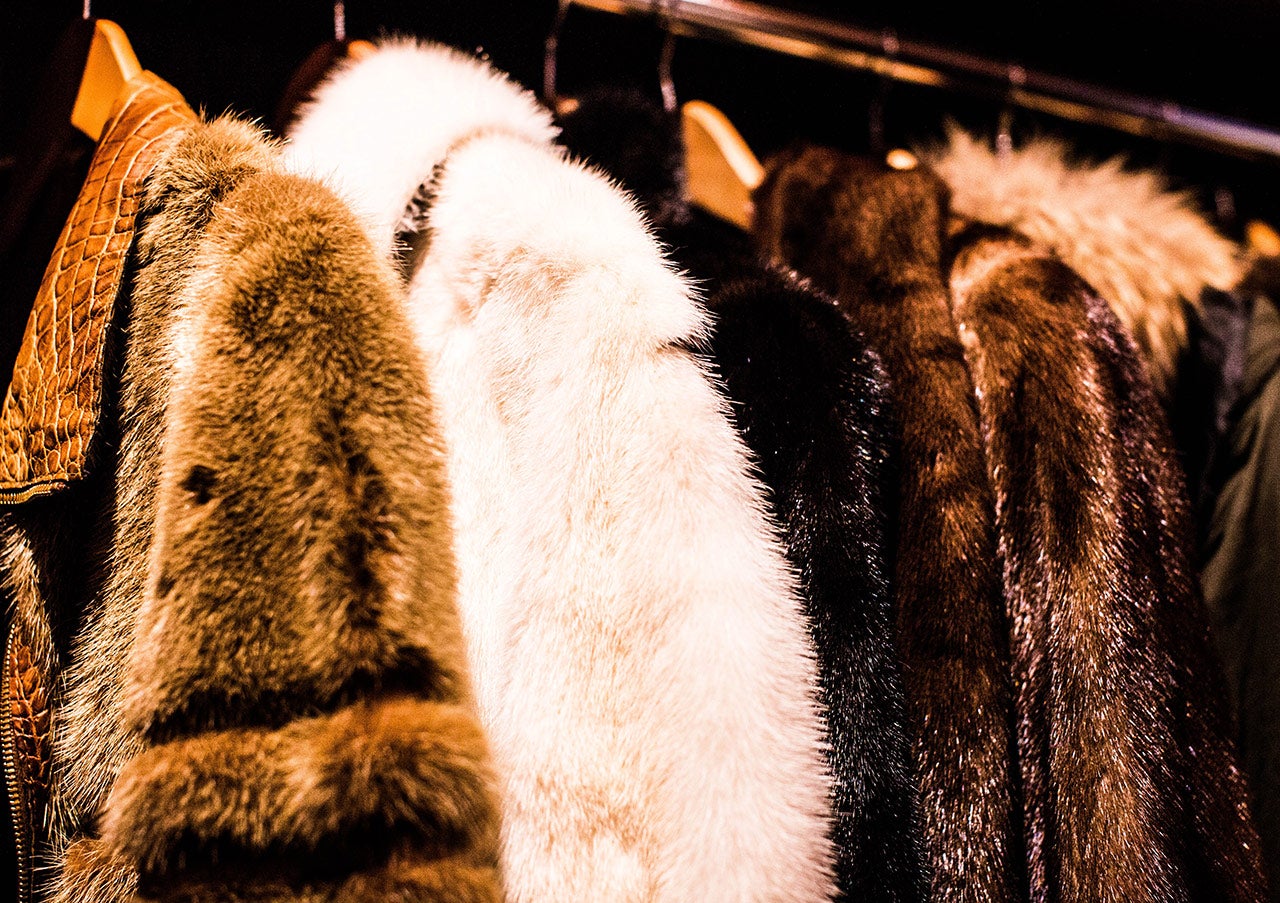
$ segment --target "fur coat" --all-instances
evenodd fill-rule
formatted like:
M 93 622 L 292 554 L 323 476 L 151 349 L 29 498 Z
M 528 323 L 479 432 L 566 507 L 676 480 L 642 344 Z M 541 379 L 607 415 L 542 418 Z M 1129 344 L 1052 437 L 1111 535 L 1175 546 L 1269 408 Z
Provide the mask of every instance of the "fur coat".
M 899 172 L 821 148 L 795 148 L 774 158 L 756 198 L 756 237 L 763 251 L 834 294 L 854 324 L 865 332 L 884 358 L 902 431 L 894 593 L 923 822 L 924 849 L 932 880 L 932 900 L 1008 901 L 1023 898 L 1021 835 L 1012 750 L 1007 640 L 995 547 L 993 506 L 969 375 L 950 314 L 941 258 L 946 215 L 946 188 L 926 171 Z
M 376 242 L 389 253 L 399 230 L 400 260 L 410 278 L 410 316 L 440 398 L 454 496 L 461 604 L 481 708 L 503 784 L 503 868 L 510 901 L 819 901 L 832 897 L 830 823 L 814 662 L 797 587 L 766 513 L 766 498 L 706 367 L 687 348 L 706 338 L 709 323 L 626 197 L 601 176 L 568 160 L 554 146 L 551 120 L 530 95 L 478 61 L 435 46 L 384 45 L 325 84 L 291 135 L 298 165 L 331 177 L 366 215 Z
M 953 211 L 974 221 L 1009 227 L 1058 255 L 1100 293 L 1135 338 L 1167 417 L 1186 477 L 1199 532 L 1207 529 L 1217 485 L 1211 474 L 1242 379 L 1249 314 L 1247 297 L 1235 290 L 1243 274 L 1243 256 L 1238 247 L 1215 230 L 1187 193 L 1170 190 L 1158 172 L 1127 167 L 1123 158 L 1097 162 L 1073 159 L 1067 145 L 1045 138 L 1035 139 L 1001 157 L 986 144 L 953 126 L 945 144 L 921 152 L 946 179 L 954 194 Z
M 1157 399 L 1130 335 L 1103 299 L 1055 256 L 1014 233 L 978 224 L 955 238 L 951 286 L 955 316 L 977 390 L 988 470 L 996 493 L 997 524 L 1010 619 L 1032 899 L 1038 901 L 1258 901 L 1265 895 L 1259 850 L 1229 732 L 1229 716 L 1209 651 L 1206 622 L 1194 574 L 1187 501 Z
M 832 772 L 836 876 L 841 898 L 853 901 L 923 901 L 927 892 L 889 578 L 894 564 L 887 532 L 896 500 L 894 428 L 887 380 L 878 358 L 831 299 L 784 271 L 761 266 L 746 235 L 687 204 L 682 194 L 683 148 L 675 120 L 637 92 L 602 88 L 581 98 L 575 111 L 562 117 L 561 144 L 604 168 L 635 194 L 677 263 L 697 279 L 712 317 L 712 334 L 703 353 L 722 381 L 737 425 L 755 458 L 781 524 L 788 557 L 798 574 L 818 657 L 820 685 L 828 726 L 828 758 Z
M 1054 253 L 1108 301 L 1137 344 L 1159 396 L 1168 404 L 1175 394 L 1179 360 L 1188 345 L 1188 315 L 1206 290 L 1228 291 L 1235 287 L 1245 273 L 1238 246 L 1216 232 L 1192 203 L 1189 195 L 1170 190 L 1157 172 L 1127 168 L 1120 158 L 1097 163 L 1074 160 L 1065 144 L 1046 138 L 1033 140 L 1005 155 L 998 155 L 988 144 L 953 126 L 944 144 L 921 153 L 952 190 L 952 211 L 971 220 L 1011 228 Z
M 130 900 L 387 900 L 498 901 L 496 786 L 471 692 L 459 619 L 449 506 L 436 416 L 401 306 L 402 288 L 346 207 L 327 188 L 280 170 L 275 149 L 248 125 L 225 119 L 206 124 L 189 121 L 156 162 L 143 191 L 125 285 L 104 338 L 103 421 L 84 474 L 64 489 L 11 510 L 4 524 L 5 578 L 16 599 L 20 630 L 51 638 L 39 656 L 54 673 L 51 835 L 43 845 L 43 897 L 68 903 Z

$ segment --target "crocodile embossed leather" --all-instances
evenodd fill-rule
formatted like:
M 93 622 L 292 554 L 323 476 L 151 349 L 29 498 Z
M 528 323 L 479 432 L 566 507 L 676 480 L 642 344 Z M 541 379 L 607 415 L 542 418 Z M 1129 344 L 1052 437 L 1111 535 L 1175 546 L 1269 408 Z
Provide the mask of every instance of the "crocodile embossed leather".
M 144 181 L 161 152 L 196 118 L 179 93 L 158 77 L 145 72 L 132 79 L 105 128 L 85 182 L 44 275 L 0 413 L 0 504 L 15 504 L 69 484 L 84 475 L 88 451 L 103 413 L 103 372 L 107 335 L 133 235 Z
M 6 660 L 7 697 L 10 708 L 9 717 L 13 720 L 15 742 L 14 763 L 30 819 L 33 824 L 40 824 L 48 797 L 48 775 L 51 742 L 49 697 L 46 678 L 32 660 L 30 646 L 15 634 L 10 640 L 10 648 Z

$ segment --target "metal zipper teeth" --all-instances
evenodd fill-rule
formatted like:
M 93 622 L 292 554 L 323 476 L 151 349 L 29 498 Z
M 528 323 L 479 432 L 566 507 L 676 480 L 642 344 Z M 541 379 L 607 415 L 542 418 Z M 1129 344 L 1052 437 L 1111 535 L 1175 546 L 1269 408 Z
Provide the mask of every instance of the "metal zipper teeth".
M 6 636 L 3 665 L 4 669 L 2 694 L 3 704 L 3 722 L 0 728 L 3 734 L 3 755 L 4 773 L 9 799 L 18 873 L 17 903 L 28 903 L 30 896 L 30 866 L 27 836 L 26 814 L 18 781 L 16 762 L 16 741 L 12 710 L 11 687 L 13 644 L 13 626 L 11 625 Z
M 29 903 L 31 896 L 31 852 L 29 848 L 28 814 L 24 805 L 18 779 L 16 742 L 11 693 L 11 685 L 14 625 L 10 624 L 6 633 L 3 658 L 4 673 L 0 677 L 0 743 L 2 750 L 4 777 L 9 801 L 17 871 L 17 903 Z M 32 499 L 52 494 L 64 485 L 60 480 L 17 488 L 0 488 L 0 508 L 21 504 Z
M 52 494 L 64 486 L 66 482 L 58 481 L 59 482 L 44 483 L 15 489 L 7 488 L 0 488 L 0 506 L 11 506 L 21 504 L 32 499 Z

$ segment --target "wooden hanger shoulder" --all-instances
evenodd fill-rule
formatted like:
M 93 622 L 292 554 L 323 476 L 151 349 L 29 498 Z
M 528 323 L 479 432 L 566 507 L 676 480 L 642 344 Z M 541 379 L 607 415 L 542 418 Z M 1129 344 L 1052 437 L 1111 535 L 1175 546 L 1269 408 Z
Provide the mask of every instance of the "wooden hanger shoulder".
M 1249 250 L 1260 256 L 1267 257 L 1275 257 L 1280 256 L 1280 235 L 1274 227 L 1262 220 L 1251 220 L 1246 227 L 1246 239 Z
M 363 59 L 375 51 L 376 47 L 373 43 L 367 40 L 359 39 L 349 41 L 347 45 L 347 55 L 350 59 L 357 60 Z
M 682 128 L 685 146 L 688 197 L 691 203 L 744 229 L 750 228 L 753 213 L 752 194 L 764 179 L 764 169 L 739 132 L 722 112 L 710 104 L 700 101 L 690 101 L 682 106 Z
M 141 67 L 125 33 L 116 23 L 106 20 L 97 20 L 86 59 L 84 72 L 77 97 L 71 115 L 72 124 L 96 141 L 100 136 L 117 100 L 127 83 L 142 71 Z

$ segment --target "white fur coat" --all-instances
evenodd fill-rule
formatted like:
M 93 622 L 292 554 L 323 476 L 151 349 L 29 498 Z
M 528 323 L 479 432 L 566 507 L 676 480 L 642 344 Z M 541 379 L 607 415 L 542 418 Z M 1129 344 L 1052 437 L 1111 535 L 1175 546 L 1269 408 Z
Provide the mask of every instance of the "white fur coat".
M 602 177 L 553 149 L 550 118 L 529 95 L 483 64 L 443 48 L 395 42 L 335 75 L 292 132 L 293 163 L 344 189 L 388 254 L 400 216 L 421 182 L 432 179 L 424 251 L 411 278 L 410 315 L 429 364 L 449 449 L 463 621 L 480 704 L 503 781 L 503 868 L 510 901 L 673 901 L 817 901 L 831 898 L 828 781 L 821 752 L 821 717 L 814 700 L 815 668 L 800 605 L 746 454 L 708 373 L 686 349 L 705 334 L 706 316 L 668 264 L 629 199 Z

